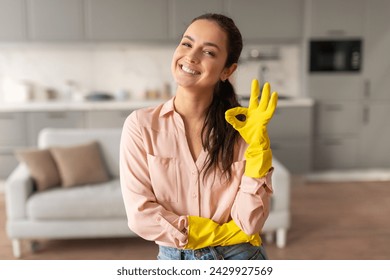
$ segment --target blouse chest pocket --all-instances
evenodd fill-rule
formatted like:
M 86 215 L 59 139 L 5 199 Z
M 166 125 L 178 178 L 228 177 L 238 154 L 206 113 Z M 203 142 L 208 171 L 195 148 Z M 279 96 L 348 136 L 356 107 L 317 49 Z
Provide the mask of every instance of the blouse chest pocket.
M 147 153 L 147 157 L 152 187 L 157 200 L 157 201 L 162 202 L 178 202 L 177 177 L 176 158 L 167 158 L 155 156 L 148 154 Z

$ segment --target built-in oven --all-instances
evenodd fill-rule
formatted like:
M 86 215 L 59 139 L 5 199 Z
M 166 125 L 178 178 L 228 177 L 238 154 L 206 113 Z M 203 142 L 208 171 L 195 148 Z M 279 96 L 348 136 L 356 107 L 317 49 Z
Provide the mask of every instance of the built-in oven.
M 362 39 L 346 40 L 340 40 L 322 39 L 320 40 L 310 40 L 309 52 L 310 54 L 309 64 L 310 64 L 309 68 L 310 72 L 360 72 L 362 68 Z

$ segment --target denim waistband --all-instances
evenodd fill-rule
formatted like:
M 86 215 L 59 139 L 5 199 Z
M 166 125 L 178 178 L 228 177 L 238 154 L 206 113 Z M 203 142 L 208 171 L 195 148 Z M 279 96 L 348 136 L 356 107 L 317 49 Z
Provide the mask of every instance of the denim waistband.
M 199 249 L 194 250 L 184 249 L 180 249 L 172 247 L 163 246 L 159 245 L 159 253 L 157 257 L 160 260 L 221 260 L 225 259 L 236 260 L 264 260 L 268 259 L 265 250 L 263 246 L 253 246 L 248 243 L 236 244 L 238 245 L 225 246 L 207 247 Z

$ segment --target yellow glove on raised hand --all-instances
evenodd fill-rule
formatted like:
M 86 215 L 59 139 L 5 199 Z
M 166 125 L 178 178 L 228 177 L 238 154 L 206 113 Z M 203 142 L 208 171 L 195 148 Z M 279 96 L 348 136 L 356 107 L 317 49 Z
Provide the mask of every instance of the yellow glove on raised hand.
M 184 249 L 198 249 L 210 246 L 226 246 L 249 242 L 251 244 L 254 246 L 261 246 L 261 239 L 259 235 L 260 234 L 248 235 L 245 233 L 237 226 L 233 220 L 227 223 L 220 225 L 210 219 L 196 216 L 188 216 L 188 222 L 189 226 L 188 235 L 188 242 Z
M 270 98 L 270 87 L 269 83 L 265 83 L 259 104 L 258 98 L 259 92 L 259 84 L 257 80 L 252 80 L 251 93 L 249 104 L 249 108 L 239 107 L 230 109 L 225 112 L 225 120 L 229 123 L 239 132 L 248 145 L 245 155 L 246 160 L 245 175 L 254 178 L 260 178 L 264 176 L 272 166 L 272 154 L 270 146 L 270 142 L 267 131 L 267 125 L 273 115 L 276 108 L 278 96 L 276 92 L 273 92 Z M 245 115 L 245 120 L 241 121 L 237 119 L 237 115 Z

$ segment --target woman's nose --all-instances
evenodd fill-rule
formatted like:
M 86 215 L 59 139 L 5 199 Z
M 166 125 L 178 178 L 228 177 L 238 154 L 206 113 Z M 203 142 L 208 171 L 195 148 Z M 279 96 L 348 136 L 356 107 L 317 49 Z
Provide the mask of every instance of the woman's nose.
M 199 61 L 198 54 L 196 50 L 193 49 L 187 53 L 186 58 L 187 62 L 192 63 L 197 63 Z

